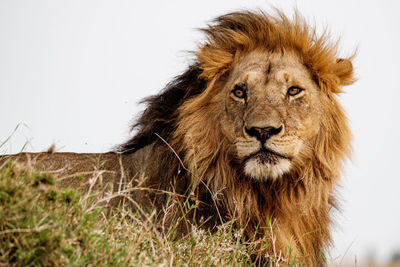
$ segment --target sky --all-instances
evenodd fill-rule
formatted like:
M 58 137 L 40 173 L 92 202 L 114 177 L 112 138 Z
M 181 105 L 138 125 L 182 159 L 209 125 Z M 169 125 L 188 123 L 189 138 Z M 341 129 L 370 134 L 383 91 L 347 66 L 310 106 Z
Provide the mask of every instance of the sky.
M 296 8 L 311 24 L 316 23 L 319 33 L 328 28 L 333 39 L 340 38 L 340 56 L 348 56 L 357 51 L 357 55 L 353 63 L 358 80 L 354 85 L 346 87 L 340 99 L 347 112 L 353 133 L 353 155 L 345 167 L 340 188 L 341 212 L 335 214 L 334 248 L 330 250 L 329 257 L 335 266 L 347 260 L 362 262 L 372 257 L 381 262 L 389 259 L 392 253 L 400 250 L 400 176 L 398 171 L 400 143 L 400 103 L 399 63 L 400 59 L 400 29 L 400 1 L 302 0 L 269 1 L 245 0 L 162 1 L 44 0 L 0 0 L 0 143 L 10 138 L 0 149 L 0 154 L 18 152 L 22 150 L 37 152 L 45 150 L 54 143 L 58 151 L 91 152 L 106 152 L 128 138 L 130 125 L 144 107 L 138 103 L 142 98 L 156 93 L 193 61 L 192 52 L 204 38 L 197 29 L 204 27 L 215 17 L 229 12 L 246 9 L 271 11 L 275 6 L 290 16 Z

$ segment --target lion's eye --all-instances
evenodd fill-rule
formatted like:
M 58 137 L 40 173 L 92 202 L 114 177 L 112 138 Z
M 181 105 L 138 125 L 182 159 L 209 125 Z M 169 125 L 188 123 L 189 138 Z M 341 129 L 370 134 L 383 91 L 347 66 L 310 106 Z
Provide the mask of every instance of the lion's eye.
M 288 95 L 290 96 L 294 96 L 298 94 L 304 90 L 300 88 L 295 86 L 293 86 L 289 88 L 287 92 Z
M 233 90 L 232 91 L 233 95 L 238 98 L 241 99 L 247 98 L 246 97 L 246 84 L 239 84 L 235 85 Z

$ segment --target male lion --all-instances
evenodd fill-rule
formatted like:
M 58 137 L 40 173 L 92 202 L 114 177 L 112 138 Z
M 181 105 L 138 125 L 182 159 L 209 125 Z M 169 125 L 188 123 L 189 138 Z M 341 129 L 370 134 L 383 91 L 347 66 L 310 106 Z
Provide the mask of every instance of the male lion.
M 325 35 L 318 37 L 298 14 L 291 20 L 281 13 L 275 16 L 260 12 L 237 12 L 218 17 L 208 28 L 202 30 L 208 37 L 196 53 L 196 62 L 184 73 L 171 82 L 161 93 L 146 99 L 147 107 L 133 127 L 138 132 L 113 152 L 102 154 L 53 153 L 23 154 L 22 159 L 34 158 L 36 167 L 47 170 L 61 169 L 62 174 L 84 173 L 95 168 L 94 157 L 102 157 L 100 169 L 105 171 L 103 179 L 114 182 L 116 186 L 134 181 L 133 177 L 146 177 L 140 181 L 141 188 L 149 188 L 133 193 L 132 198 L 146 206 L 153 205 L 161 212 L 170 195 L 162 192 L 173 192 L 181 196 L 197 196 L 197 218 L 204 218 L 208 227 L 232 219 L 243 229 L 247 237 L 271 235 L 269 228 L 273 221 L 274 247 L 275 253 L 286 255 L 289 247 L 291 253 L 301 257 L 304 265 L 323 266 L 322 250 L 330 243 L 330 209 L 335 206 L 334 190 L 339 178 L 343 162 L 350 149 L 350 133 L 345 114 L 336 97 L 342 86 L 354 83 L 351 58 L 337 59 L 337 46 L 329 43 Z M 83 182 L 71 175 L 61 181 L 61 185 L 79 187 Z M 271 254 L 272 247 L 266 247 L 266 255 Z

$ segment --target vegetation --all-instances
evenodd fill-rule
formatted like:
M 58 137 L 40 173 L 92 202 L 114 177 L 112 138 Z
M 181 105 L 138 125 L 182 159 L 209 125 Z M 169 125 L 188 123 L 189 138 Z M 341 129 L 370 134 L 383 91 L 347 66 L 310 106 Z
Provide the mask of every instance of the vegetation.
M 49 173 L 39 173 L 32 170 L 27 165 L 9 161 L 0 166 L 0 265 L 29 266 L 133 266 L 141 265 L 154 266 L 164 265 L 173 266 L 253 266 L 257 264 L 251 261 L 252 247 L 242 237 L 240 230 L 232 230 L 232 223 L 223 224 L 216 232 L 211 233 L 194 227 L 190 235 L 176 239 L 176 229 L 172 227 L 166 231 L 162 231 L 155 226 L 155 212 L 144 216 L 134 212 L 123 205 L 117 208 L 110 208 L 105 201 L 99 201 L 97 192 L 92 192 L 88 195 L 82 195 L 72 189 L 60 189 L 55 185 L 57 177 Z M 283 260 L 276 256 L 275 262 Z

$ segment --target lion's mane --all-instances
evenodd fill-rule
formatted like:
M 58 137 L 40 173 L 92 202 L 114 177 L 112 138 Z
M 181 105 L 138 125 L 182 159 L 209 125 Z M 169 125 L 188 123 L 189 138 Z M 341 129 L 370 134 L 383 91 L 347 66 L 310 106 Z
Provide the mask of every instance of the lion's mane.
M 346 117 L 335 95 L 341 91 L 341 86 L 354 82 L 353 73 L 351 64 L 337 64 L 337 45 L 330 43 L 326 34 L 318 37 L 314 28 L 307 26 L 304 19 L 297 15 L 291 20 L 280 12 L 275 16 L 260 12 L 238 12 L 219 17 L 203 31 L 208 37 L 195 54 L 197 59 L 189 69 L 173 81 L 159 94 L 146 99 L 147 107 L 133 128 L 137 130 L 136 135 L 118 148 L 120 152 L 126 154 L 132 153 L 148 145 L 153 144 L 153 162 L 158 165 L 149 175 L 153 184 L 171 184 L 173 177 L 177 177 L 177 186 L 184 193 L 187 187 L 191 184 L 191 191 L 196 192 L 204 205 L 202 215 L 214 215 L 216 223 L 225 219 L 234 218 L 250 238 L 257 231 L 259 235 L 267 232 L 269 218 L 275 223 L 276 246 L 283 251 L 288 244 L 304 256 L 304 263 L 321 263 L 321 250 L 330 243 L 330 209 L 335 206 L 334 189 L 339 177 L 343 162 L 350 151 L 350 133 Z M 266 181 L 256 181 L 246 178 L 235 167 L 229 155 L 229 146 L 220 129 L 220 115 L 215 110 L 212 97 L 222 85 L 225 78 L 239 59 L 250 52 L 260 47 L 273 51 L 290 49 L 296 51 L 329 101 L 324 103 L 325 111 L 317 138 L 305 155 L 295 162 L 292 170 L 281 179 Z M 179 159 L 183 160 L 183 168 Z

